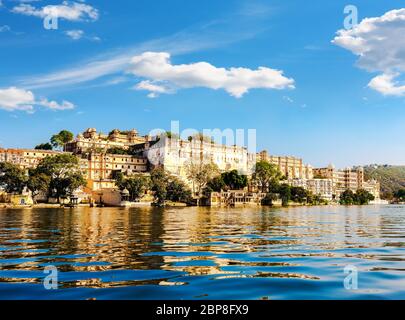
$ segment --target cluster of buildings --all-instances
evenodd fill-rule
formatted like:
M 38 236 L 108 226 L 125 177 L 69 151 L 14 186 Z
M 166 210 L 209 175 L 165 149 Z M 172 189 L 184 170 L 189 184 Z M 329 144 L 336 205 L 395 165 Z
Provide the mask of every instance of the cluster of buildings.
M 214 162 L 222 172 L 236 170 L 240 173 L 250 176 L 253 172 L 257 161 L 266 161 L 277 166 L 284 176 L 284 180 L 290 185 L 304 188 L 326 200 L 337 200 L 342 192 L 348 189 L 355 191 L 359 189 L 365 189 L 379 199 L 380 191 L 379 183 L 375 181 L 365 181 L 363 168 L 338 170 L 331 165 L 326 168 L 314 168 L 310 165 L 303 163 L 302 159 L 289 156 L 274 156 L 265 151 L 255 154 L 249 153 L 246 147 L 224 145 L 198 138 L 183 140 L 176 137 L 169 137 L 165 135 L 154 137 L 139 135 L 136 130 L 126 131 L 113 130 L 108 134 L 98 133 L 96 129 L 91 128 L 78 135 L 73 141 L 66 144 L 63 151 L 77 155 L 80 160 L 80 165 L 87 182 L 84 192 L 97 201 L 112 202 L 119 202 L 120 195 L 113 178 L 115 172 L 120 172 L 128 176 L 141 173 L 147 174 L 151 169 L 158 166 L 187 182 L 187 165 L 191 163 Z M 60 154 L 62 151 L 29 150 L 21 149 L 0 149 L 0 162 L 10 162 L 26 169 L 34 167 L 45 157 Z
M 332 164 L 325 168 L 314 168 L 310 165 L 303 163 L 302 159 L 289 156 L 279 156 L 269 155 L 267 151 L 263 151 L 257 154 L 257 160 L 268 162 L 278 166 L 279 170 L 283 173 L 288 184 L 295 187 L 302 187 L 307 190 L 311 191 L 314 195 L 318 195 L 326 201 L 338 200 L 341 194 L 346 190 L 350 190 L 354 192 L 360 189 L 364 189 L 373 194 L 376 200 L 380 200 L 380 184 L 375 180 L 365 181 L 363 168 L 347 168 L 338 170 Z

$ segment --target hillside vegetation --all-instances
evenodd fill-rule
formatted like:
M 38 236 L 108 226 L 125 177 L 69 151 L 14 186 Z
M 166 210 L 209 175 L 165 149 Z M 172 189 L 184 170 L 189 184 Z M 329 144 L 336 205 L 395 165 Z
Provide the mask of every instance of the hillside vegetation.
M 377 166 L 373 165 L 364 167 L 365 171 L 365 176 L 366 180 L 371 179 L 375 179 L 380 182 L 382 191 L 384 193 L 393 193 L 401 189 L 405 189 L 405 166 L 399 166 L 381 165 Z

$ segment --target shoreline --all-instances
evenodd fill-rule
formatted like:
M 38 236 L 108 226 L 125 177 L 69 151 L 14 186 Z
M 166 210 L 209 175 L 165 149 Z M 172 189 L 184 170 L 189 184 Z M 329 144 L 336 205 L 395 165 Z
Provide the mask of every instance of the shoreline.
M 277 205 L 270 206 L 268 205 L 259 205 L 255 206 L 249 205 L 242 205 L 225 207 L 223 206 L 189 206 L 182 204 L 172 204 L 161 207 L 170 209 L 177 208 L 193 207 L 212 208 L 231 208 L 235 209 L 242 208 L 255 208 L 259 207 L 278 208 L 310 207 L 329 207 L 327 206 L 339 207 L 369 206 L 394 205 L 405 205 L 405 204 L 387 203 L 373 203 L 362 205 L 342 205 L 337 203 L 335 204 L 315 205 L 311 205 L 291 204 L 287 206 Z M 124 209 L 137 208 L 143 208 L 148 207 L 153 208 L 153 205 L 146 205 L 120 206 L 107 206 L 99 207 L 95 206 L 93 207 L 87 204 L 80 205 L 80 204 L 74 207 L 66 207 L 62 205 L 58 204 L 46 204 L 24 205 L 0 204 L 0 209 L 66 209 L 89 208 L 95 208 L 99 209 L 108 208 Z

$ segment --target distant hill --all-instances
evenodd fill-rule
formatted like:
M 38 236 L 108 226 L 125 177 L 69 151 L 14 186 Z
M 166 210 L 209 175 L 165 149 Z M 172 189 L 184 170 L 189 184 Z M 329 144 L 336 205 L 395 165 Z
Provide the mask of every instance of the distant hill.
M 365 171 L 365 180 L 374 179 L 380 182 L 382 191 L 383 193 L 388 192 L 394 192 L 400 189 L 405 189 L 405 166 L 376 165 L 372 165 L 364 167 Z

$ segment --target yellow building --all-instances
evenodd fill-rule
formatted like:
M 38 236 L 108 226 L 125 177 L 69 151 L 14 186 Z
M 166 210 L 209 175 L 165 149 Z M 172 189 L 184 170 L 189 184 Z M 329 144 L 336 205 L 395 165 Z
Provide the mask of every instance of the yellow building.
M 146 158 L 142 157 L 127 155 L 108 154 L 100 153 L 92 153 L 80 160 L 81 167 L 85 173 L 85 176 L 88 182 L 88 187 L 93 190 L 97 190 L 109 188 L 115 188 L 115 182 L 112 176 L 114 172 L 121 172 L 126 176 L 130 176 L 139 173 L 146 173 L 148 170 L 148 162 Z
M 379 182 L 373 179 L 365 182 L 364 181 L 363 188 L 364 189 L 372 194 L 375 198 L 375 200 L 379 200 L 381 199 L 380 197 L 381 187 Z
M 284 176 L 288 179 L 313 179 L 313 171 L 311 165 L 304 164 L 302 159 L 290 156 L 279 156 L 269 155 L 267 151 L 264 150 L 257 154 L 257 161 L 266 161 L 273 164 L 277 166 Z
M 138 132 L 134 129 L 129 131 L 120 131 L 116 129 L 112 131 L 107 135 L 100 133 L 99 134 L 95 128 L 89 128 L 83 133 L 78 135 L 73 141 L 68 143 L 64 147 L 65 152 L 70 152 L 77 154 L 88 152 L 105 152 L 111 148 L 116 148 L 127 149 L 131 146 L 135 144 L 143 143 L 149 140 L 149 136 L 139 136 Z
M 301 187 L 311 192 L 312 194 L 320 196 L 323 199 L 328 201 L 333 200 L 333 183 L 332 179 L 319 179 L 313 178 L 315 179 L 294 179 L 288 180 L 288 184 L 294 187 Z
M 178 138 L 170 138 L 163 136 L 155 141 L 149 141 L 143 144 L 135 146 L 138 152 L 148 159 L 149 163 L 153 166 L 162 167 L 172 174 L 181 178 L 187 183 L 187 165 L 192 164 L 212 163 L 216 164 L 221 172 L 236 170 L 241 174 L 250 175 L 252 174 L 256 163 L 256 159 L 255 155 L 248 152 L 247 148 L 239 146 L 231 146 L 219 144 L 212 142 L 208 142 L 204 140 L 196 139 L 189 141 L 182 140 Z
M 353 169 L 351 168 L 346 168 L 341 170 L 337 170 L 332 164 L 327 167 L 323 168 L 317 168 L 313 170 L 315 177 L 319 178 L 330 179 L 333 181 L 334 194 L 337 197 L 346 190 L 350 190 L 354 192 L 360 189 L 365 189 L 375 196 L 376 200 L 380 198 L 380 186 L 378 182 L 374 181 L 364 181 L 364 170 L 362 167 Z
M 48 156 L 52 156 L 63 153 L 58 151 L 22 149 L 0 149 L 0 162 L 8 162 L 19 166 L 24 169 L 35 168 L 39 163 L 43 159 Z
M 148 162 L 146 158 L 142 157 L 127 155 L 122 155 L 99 153 L 90 153 L 86 154 L 78 154 L 80 167 L 84 176 L 87 180 L 87 187 L 91 190 L 98 190 L 104 188 L 115 188 L 115 183 L 112 177 L 112 172 L 121 172 L 127 176 L 137 173 L 144 173 L 148 171 Z M 64 152 L 54 151 L 33 150 L 23 149 L 0 149 L 0 162 L 8 162 L 19 166 L 24 169 L 34 168 L 39 164 L 41 160 L 48 156 L 55 156 Z

